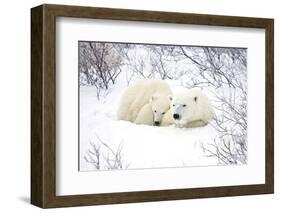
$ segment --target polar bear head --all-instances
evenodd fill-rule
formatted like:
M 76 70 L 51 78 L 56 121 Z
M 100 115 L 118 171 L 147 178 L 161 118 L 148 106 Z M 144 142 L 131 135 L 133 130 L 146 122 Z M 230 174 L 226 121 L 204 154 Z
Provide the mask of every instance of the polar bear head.
M 183 92 L 169 97 L 171 103 L 170 105 L 171 113 L 174 123 L 179 126 L 183 126 L 189 122 L 194 118 L 194 114 L 196 114 L 196 110 L 198 109 L 198 103 L 200 98 L 197 92 Z
M 170 103 L 169 96 L 165 95 L 161 95 L 155 94 L 151 96 L 150 103 L 153 114 L 154 120 L 154 125 L 159 126 L 165 113 L 169 110 L 170 106 Z

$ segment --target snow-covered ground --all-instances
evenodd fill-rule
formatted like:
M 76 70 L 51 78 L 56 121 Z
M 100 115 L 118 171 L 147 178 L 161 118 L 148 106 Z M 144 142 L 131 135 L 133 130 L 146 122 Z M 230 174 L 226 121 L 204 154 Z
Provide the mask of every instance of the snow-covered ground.
M 98 169 L 102 170 L 115 168 L 122 169 L 156 168 L 167 167 L 200 166 L 218 165 L 218 159 L 207 156 L 209 155 L 203 151 L 202 146 L 212 143 L 217 135 L 216 131 L 210 124 L 204 127 L 196 128 L 175 128 L 174 126 L 162 127 L 139 125 L 124 121 L 120 121 L 116 119 L 116 114 L 120 98 L 127 87 L 126 83 L 120 83 L 112 86 L 108 94 L 101 96 L 100 100 L 97 100 L 95 87 L 84 86 L 80 86 L 80 171 L 90 171 Z M 180 81 L 170 80 L 168 82 L 174 93 L 184 88 L 180 86 Z M 205 91 L 209 96 L 208 91 Z

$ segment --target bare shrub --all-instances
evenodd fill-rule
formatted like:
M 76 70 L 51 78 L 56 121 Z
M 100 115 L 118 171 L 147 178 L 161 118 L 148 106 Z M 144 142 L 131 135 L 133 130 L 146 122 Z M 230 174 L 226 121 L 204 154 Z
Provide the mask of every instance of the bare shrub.
M 84 160 L 88 163 L 92 164 L 96 170 L 106 170 L 123 169 L 127 169 L 130 165 L 124 161 L 123 154 L 123 147 L 122 142 L 119 144 L 117 148 L 113 148 L 103 141 L 97 136 L 96 137 L 96 141 L 90 143 L 90 148 L 89 148 L 84 156 Z
M 99 99 L 101 92 L 109 89 L 110 85 L 115 84 L 118 77 L 122 70 L 121 68 L 124 63 L 124 58 L 126 54 L 125 50 L 126 48 L 126 44 L 105 43 L 101 43 L 85 41 L 79 43 L 79 65 L 80 85 L 84 85 L 95 86 L 97 93 L 97 98 Z
M 234 88 L 240 84 L 242 79 L 244 80 L 246 77 L 246 68 L 247 62 L 246 57 L 246 53 L 245 49 L 237 48 L 227 48 L 205 47 L 198 47 L 178 46 L 170 50 L 170 54 L 174 56 L 177 60 L 190 62 L 194 67 L 194 69 L 190 70 L 191 69 L 182 71 L 182 75 L 187 75 L 190 77 L 190 81 L 186 82 L 186 86 L 191 87 L 195 87 L 212 86 L 216 88 L 226 86 Z
M 247 163 L 247 94 L 245 90 L 236 87 L 236 89 L 232 89 L 225 94 L 217 92 L 214 96 L 216 114 L 211 124 L 218 132 L 218 136 L 214 139 L 213 143 L 206 146 L 202 146 L 203 150 L 207 153 L 209 157 L 217 157 L 220 164 L 243 164 Z

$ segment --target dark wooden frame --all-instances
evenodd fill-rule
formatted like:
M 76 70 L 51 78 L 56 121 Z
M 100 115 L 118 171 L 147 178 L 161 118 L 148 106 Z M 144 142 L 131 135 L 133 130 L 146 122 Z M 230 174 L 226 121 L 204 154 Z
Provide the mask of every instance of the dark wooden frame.
M 31 203 L 37 206 L 44 208 L 74 206 L 106 204 L 139 202 L 171 200 L 195 198 L 200 198 L 260 194 L 274 193 L 274 19 L 240 17 L 208 15 L 162 12 L 118 9 L 101 8 L 55 5 L 42 5 L 31 9 Z M 183 189 L 132 192 L 112 193 L 81 195 L 57 196 L 56 191 L 56 82 L 56 43 L 55 39 L 56 33 L 56 17 L 69 17 L 103 19 L 135 21 L 202 25 L 259 28 L 265 29 L 266 39 L 266 112 L 266 135 L 265 139 L 266 147 L 265 153 L 266 159 L 266 170 L 265 184 L 253 185 L 212 187 L 205 188 Z

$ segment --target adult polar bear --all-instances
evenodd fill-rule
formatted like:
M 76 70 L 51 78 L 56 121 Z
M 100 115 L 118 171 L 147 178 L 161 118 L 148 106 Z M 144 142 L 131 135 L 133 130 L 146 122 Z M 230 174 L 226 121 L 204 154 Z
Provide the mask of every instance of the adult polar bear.
M 172 92 L 169 86 L 165 81 L 161 80 L 141 80 L 131 86 L 129 86 L 123 95 L 122 95 L 117 114 L 118 119 L 132 122 L 137 124 L 156 125 L 160 125 L 163 115 L 169 110 L 170 104 L 169 96 L 171 96 Z
M 213 116 L 213 111 L 211 103 L 209 99 L 203 92 L 198 89 L 192 89 L 187 91 L 176 94 L 170 97 L 171 104 L 170 109 L 164 116 L 162 121 L 161 126 L 167 126 L 173 124 L 177 127 L 199 127 L 207 125 Z

